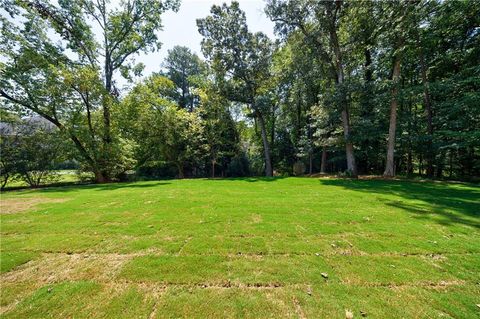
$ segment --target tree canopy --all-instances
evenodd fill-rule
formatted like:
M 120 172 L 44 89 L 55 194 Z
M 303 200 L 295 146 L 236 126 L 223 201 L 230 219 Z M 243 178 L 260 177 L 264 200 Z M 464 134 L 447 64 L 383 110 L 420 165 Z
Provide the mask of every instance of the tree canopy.
M 427 0 L 410 2 L 271 0 L 265 1 L 265 13 L 274 22 L 276 39 L 271 39 L 261 32 L 252 32 L 239 2 L 212 6 L 208 15 L 196 21 L 201 41 L 202 56 L 187 47 L 177 45 L 168 51 L 165 60 L 158 62 L 158 71 L 143 77 L 142 53 L 157 52 L 161 47 L 162 15 L 167 11 L 177 11 L 181 3 L 175 0 L 91 1 L 3 0 L 2 4 L 0 54 L 0 94 L 2 123 L 13 123 L 38 115 L 56 127 L 54 138 L 44 131 L 39 139 L 46 141 L 61 140 L 65 145 L 63 160 L 74 160 L 99 183 L 121 178 L 132 170 L 145 177 L 234 176 L 249 174 L 281 175 L 309 173 L 332 173 L 355 177 L 359 174 L 381 174 L 390 177 L 398 175 L 464 179 L 476 179 L 480 174 L 480 7 L 479 1 Z M 34 142 L 29 133 L 19 137 L 2 133 L 2 176 L 14 171 L 8 155 L 9 145 Z

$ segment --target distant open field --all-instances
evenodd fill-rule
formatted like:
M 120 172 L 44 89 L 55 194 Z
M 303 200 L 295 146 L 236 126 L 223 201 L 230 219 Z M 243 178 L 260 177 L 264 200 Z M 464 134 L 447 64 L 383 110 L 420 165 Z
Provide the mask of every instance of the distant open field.
M 299 178 L 253 179 L 210 179 L 161 181 L 49 188 L 5 192 L 1 196 L 1 318 L 234 318 L 345 318 L 345 311 L 350 309 L 356 318 L 479 318 L 480 311 L 480 187 L 474 185 L 425 182 Z
M 50 181 L 50 183 L 55 184 L 72 184 L 81 182 L 80 176 L 76 170 L 55 170 L 55 177 L 53 181 Z M 28 188 L 29 186 L 27 182 L 20 178 L 16 178 L 18 179 L 9 180 L 6 185 L 6 189 L 24 188 Z M 89 175 L 84 174 L 85 176 Z M 41 185 L 44 186 L 46 185 Z

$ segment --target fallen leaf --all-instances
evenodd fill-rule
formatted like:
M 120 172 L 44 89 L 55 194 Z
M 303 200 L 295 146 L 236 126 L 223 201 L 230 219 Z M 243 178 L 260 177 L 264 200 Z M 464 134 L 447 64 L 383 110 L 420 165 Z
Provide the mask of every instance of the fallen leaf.
M 328 278 L 328 274 L 326 273 L 321 273 L 321 275 L 322 277 L 327 279 Z
M 353 312 L 349 310 L 345 310 L 345 318 L 348 319 L 353 319 Z

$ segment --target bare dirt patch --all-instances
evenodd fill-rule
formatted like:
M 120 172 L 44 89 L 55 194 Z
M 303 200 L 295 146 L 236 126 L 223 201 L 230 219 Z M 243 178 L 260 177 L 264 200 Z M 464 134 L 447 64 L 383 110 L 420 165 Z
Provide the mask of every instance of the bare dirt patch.
M 255 224 L 261 223 L 263 219 L 261 215 L 255 214 L 253 214 L 252 216 L 251 214 L 252 222 Z
M 307 318 L 300 305 L 300 304 L 299 300 L 295 297 L 293 297 L 292 300 L 295 307 L 296 314 L 297 314 L 299 318 Z
M 12 214 L 26 212 L 40 204 L 49 203 L 59 203 L 67 201 L 67 199 L 56 198 L 56 199 L 51 198 L 33 197 L 25 198 L 16 198 L 0 199 L 0 214 Z

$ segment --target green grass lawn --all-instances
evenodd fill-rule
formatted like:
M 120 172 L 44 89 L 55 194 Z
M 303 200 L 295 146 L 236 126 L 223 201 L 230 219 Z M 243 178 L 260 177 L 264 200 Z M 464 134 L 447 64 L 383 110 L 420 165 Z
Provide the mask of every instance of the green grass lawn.
M 345 318 L 345 310 L 351 310 L 356 318 L 438 318 L 480 318 L 480 186 L 426 182 L 297 178 L 272 179 L 179 180 L 81 186 L 15 191 L 2 194 L 1 237 L 1 318 L 8 318 L 269 318 Z

